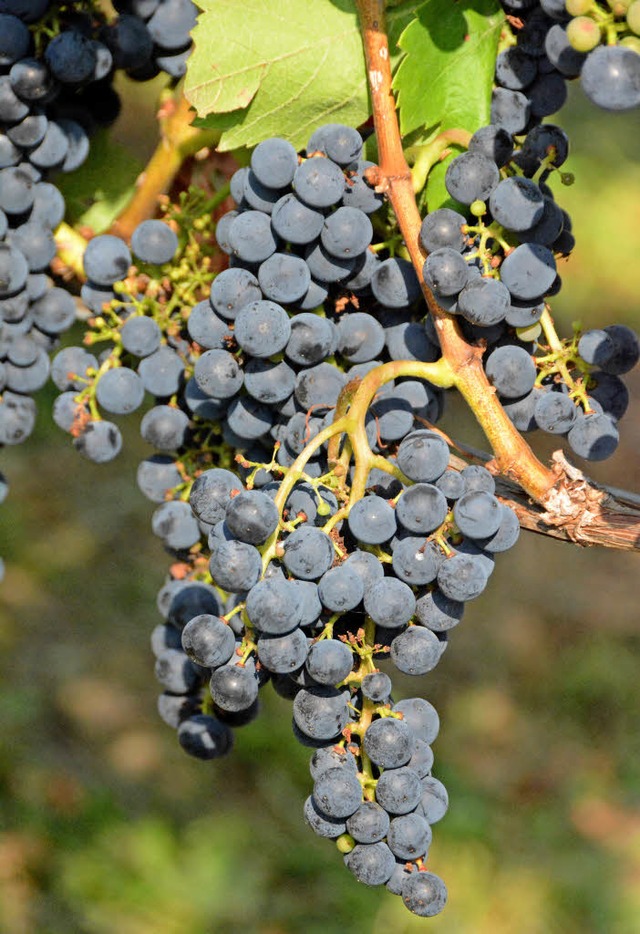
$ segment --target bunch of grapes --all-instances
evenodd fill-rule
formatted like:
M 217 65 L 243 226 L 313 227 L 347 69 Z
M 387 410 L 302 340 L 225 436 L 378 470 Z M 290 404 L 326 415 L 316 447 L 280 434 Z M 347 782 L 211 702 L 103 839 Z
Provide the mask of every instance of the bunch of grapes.
M 171 571 L 157 597 L 162 621 L 152 632 L 161 715 L 188 754 L 212 760 L 231 751 L 235 730 L 258 716 L 260 690 L 268 683 L 292 702 L 292 733 L 311 753 L 312 788 L 303 815 L 314 833 L 334 841 L 349 871 L 365 885 L 385 885 L 419 916 L 437 915 L 447 901 L 445 884 L 426 867 L 433 827 L 448 809 L 447 791 L 431 770 L 439 717 L 427 699 L 395 699 L 391 673 L 424 676 L 436 667 L 468 602 L 484 592 L 498 554 L 516 545 L 520 524 L 484 466 L 454 459 L 438 425 L 449 386 L 436 327 L 395 218 L 374 180 L 379 177 L 365 133 L 336 123 L 318 128 L 301 154 L 283 138 L 264 139 L 229 180 L 234 207 L 217 218 L 217 199 L 192 191 L 163 218 L 142 221 L 127 241 L 107 233 L 92 238 L 84 255 L 85 280 L 78 299 L 48 276 L 65 207 L 54 175 L 76 170 L 88 156 L 91 131 L 118 115 L 113 76 L 119 68 L 136 80 L 184 74 L 197 10 L 191 0 L 117 0 L 114 20 L 84 3 L 4 0 L 0 7 L 0 444 L 17 444 L 31 433 L 36 415 L 32 395 L 50 376 L 59 390 L 52 416 L 82 455 L 96 463 L 110 463 L 122 449 L 118 420 L 153 400 L 140 422 L 141 437 L 155 450 L 138 467 L 138 487 L 155 506 L 150 525 L 171 557 Z M 562 342 L 549 325 L 549 300 L 562 287 L 555 263 L 574 249 L 570 218 L 553 197 L 552 180 L 566 182 L 567 134 L 543 121 L 565 103 L 567 79 L 580 75 L 587 96 L 603 107 L 619 111 L 640 105 L 639 2 L 603 5 L 589 0 L 509 0 L 488 125 L 477 130 L 445 172 L 449 203 L 425 216 L 420 232 L 425 290 L 457 323 L 460 336 L 482 352 L 485 375 L 516 428 L 564 436 L 577 455 L 598 461 L 614 452 L 629 396 L 622 380 L 640 357 L 637 336 L 621 324 L 574 334 Z M 52 354 L 80 307 L 89 315 L 83 344 Z
M 215 223 L 215 238 L 229 258 L 229 268 L 215 273 L 204 257 L 214 224 L 185 214 L 140 224 L 128 244 L 110 235 L 95 237 L 86 250 L 84 299 L 95 309 L 86 343 L 109 343 L 99 358 L 83 347 L 68 347 L 54 358 L 53 375 L 61 391 L 53 415 L 84 455 L 101 462 L 115 457 L 121 445 L 118 424 L 101 416 L 134 412 L 148 391 L 156 400 L 141 422 L 141 434 L 157 451 L 140 464 L 138 485 L 157 506 L 151 523 L 175 562 L 157 601 L 164 620 L 152 633 L 161 714 L 189 754 L 208 760 L 230 752 L 234 731 L 259 714 L 259 691 L 270 681 L 278 693 L 293 700 L 293 731 L 299 742 L 316 749 L 310 766 L 314 785 L 303 812 L 314 833 L 335 840 L 348 869 L 366 885 L 384 884 L 418 914 L 433 915 L 445 905 L 445 885 L 426 868 L 432 826 L 447 808 L 446 790 L 431 772 L 438 717 L 426 700 L 395 701 L 386 658 L 403 674 L 424 675 L 435 668 L 467 603 L 485 590 L 497 555 L 516 543 L 520 526 L 513 510 L 497 498 L 493 476 L 480 464 L 454 470 L 446 438 L 434 428 L 444 406 L 436 372 L 440 355 L 436 328 L 423 307 L 418 277 L 401 255 L 394 219 L 371 183 L 359 133 L 331 124 L 314 134 L 302 156 L 282 139 L 265 140 L 230 181 L 237 205 Z M 517 146 L 503 128 L 492 125 L 475 133 L 467 153 L 451 162 L 446 186 L 457 205 L 428 214 L 421 228 L 425 279 L 440 305 L 459 319 L 466 339 L 485 347 L 485 370 L 514 421 L 529 409 L 537 426 L 566 435 L 577 451 L 575 423 L 612 426 L 621 413 L 595 395 L 633 365 L 639 352 L 634 334 L 620 325 L 576 335 L 555 351 L 538 342 L 547 298 L 556 285 L 555 255 L 571 249 L 568 217 L 557 207 L 544 179 L 567 158 L 567 138 L 556 126 L 535 127 Z M 597 430 L 583 453 L 598 458 L 604 450 Z M 194 252 L 186 235 L 190 228 L 204 232 Z

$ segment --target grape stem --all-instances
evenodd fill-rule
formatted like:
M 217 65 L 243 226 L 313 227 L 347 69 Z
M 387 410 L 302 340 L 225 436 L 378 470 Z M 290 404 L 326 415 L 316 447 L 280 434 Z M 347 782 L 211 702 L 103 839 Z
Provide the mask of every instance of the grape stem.
M 263 575 L 271 561 L 277 554 L 279 534 L 283 526 L 282 516 L 289 496 L 297 482 L 305 477 L 305 468 L 310 458 L 323 444 L 328 443 L 330 455 L 337 459 L 340 437 L 346 435 L 351 444 L 355 461 L 355 468 L 348 503 L 331 518 L 325 528 L 330 529 L 339 519 L 347 517 L 350 509 L 364 494 L 369 473 L 379 457 L 371 451 L 365 428 L 365 418 L 380 387 L 398 377 L 409 376 L 426 380 L 442 388 L 450 388 L 453 384 L 453 377 L 448 362 L 443 358 L 433 364 L 416 361 L 393 361 L 377 367 L 371 371 L 359 382 L 353 381 L 345 386 L 336 406 L 333 421 L 309 441 L 301 453 L 287 471 L 279 486 L 274 501 L 281 518 L 279 524 L 262 548 Z

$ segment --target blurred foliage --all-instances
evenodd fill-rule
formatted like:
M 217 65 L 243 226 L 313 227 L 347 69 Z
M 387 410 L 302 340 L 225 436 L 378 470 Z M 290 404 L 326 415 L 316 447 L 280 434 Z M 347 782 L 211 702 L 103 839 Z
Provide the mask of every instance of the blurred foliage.
M 214 765 L 190 761 L 156 715 L 149 633 L 159 619 L 154 600 L 169 561 L 148 530 L 151 509 L 134 486 L 136 464 L 147 452 L 133 422 L 123 421 L 125 453 L 117 463 L 98 467 L 81 460 L 49 419 L 53 392 L 42 393 L 38 430 L 23 448 L 3 451 L 3 468 L 13 487 L 3 508 L 0 547 L 9 567 L 0 594 L 0 930 L 5 934 L 356 934 L 411 934 L 428 929 L 443 934 L 636 934 L 640 915 L 640 723 L 637 561 L 633 555 L 575 548 L 530 534 L 500 560 L 487 593 L 472 605 L 436 672 L 418 681 L 400 680 L 398 694 L 425 693 L 442 714 L 434 773 L 448 785 L 452 810 L 435 829 L 430 864 L 447 882 L 451 902 L 442 916 L 428 923 L 409 915 L 397 898 L 355 884 L 331 843 L 315 838 L 302 821 L 301 806 L 310 789 L 306 751 L 290 737 L 290 706 L 267 688 L 261 719 L 239 731 L 233 756 Z M 573 216 L 579 247 L 566 269 L 565 288 L 556 305 L 563 321 L 638 323 L 640 175 L 633 120 L 600 115 L 578 102 L 561 116 L 576 143 L 569 165 L 577 183 L 557 195 Z M 623 444 L 614 458 L 588 472 L 616 486 L 640 490 L 640 377 L 630 380 L 634 403 L 624 423 Z M 121 143 L 142 140 L 142 156 L 153 143 L 153 131 L 129 103 L 115 133 Z M 452 403 L 444 426 L 455 436 L 481 445 L 469 415 Z

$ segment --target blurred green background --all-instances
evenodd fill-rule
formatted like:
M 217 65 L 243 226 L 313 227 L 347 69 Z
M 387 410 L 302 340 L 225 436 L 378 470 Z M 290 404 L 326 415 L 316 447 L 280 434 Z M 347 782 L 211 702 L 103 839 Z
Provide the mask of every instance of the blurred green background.
M 0 768 L 2 823 L 0 830 L 0 930 L 5 934 L 234 934 L 239 931 L 266 934 L 410 934 L 428 929 L 442 934 L 634 934 L 640 930 L 640 643 L 637 557 L 603 550 L 584 550 L 530 534 L 500 560 L 487 593 L 472 604 L 436 672 L 418 681 L 400 680 L 397 695 L 423 693 L 438 707 L 442 722 L 434 772 L 450 789 L 451 811 L 435 829 L 429 865 L 446 880 L 451 900 L 442 917 L 427 922 L 409 915 L 398 898 L 356 884 L 332 844 L 314 837 L 302 821 L 301 806 L 310 789 L 306 751 L 290 737 L 290 706 L 267 688 L 259 721 L 239 731 L 233 756 L 214 764 L 190 761 L 157 715 L 149 632 L 160 619 L 154 603 L 169 561 L 149 529 L 151 508 L 134 487 L 137 461 L 149 452 L 125 420 L 125 454 L 102 468 L 81 461 L 47 415 L 54 395 L 44 392 L 36 435 L 24 447 L 2 451 L 2 469 L 11 481 L 11 495 L 1 510 L 0 551 L 7 561 L 6 579 L 0 590 Z M 571 322 L 640 324 L 640 169 L 636 116 L 600 115 L 575 92 L 558 121 L 570 130 L 574 152 L 566 168 L 576 173 L 576 185 L 555 192 L 572 216 L 578 243 L 573 260 L 561 266 L 565 287 L 553 308 L 565 330 Z M 634 398 L 617 455 L 588 473 L 617 487 L 640 490 L 640 374 L 628 379 Z M 155 141 L 153 128 L 131 99 L 114 133 L 119 141 L 143 158 Z M 444 427 L 461 440 L 482 444 L 466 413 L 451 404 Z M 534 436 L 535 446 L 547 455 L 553 445 Z

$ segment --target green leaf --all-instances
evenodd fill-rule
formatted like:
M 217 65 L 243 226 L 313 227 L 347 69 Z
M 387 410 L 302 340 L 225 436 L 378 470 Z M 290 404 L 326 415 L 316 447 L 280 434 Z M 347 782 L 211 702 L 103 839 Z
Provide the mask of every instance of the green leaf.
M 262 139 L 275 135 L 284 137 L 300 149 L 315 128 L 326 122 L 343 122 L 356 126 L 368 119 L 369 107 L 363 51 L 354 3 L 348 0 L 246 0 L 240 11 L 237 0 L 199 0 L 203 10 L 193 34 L 195 48 L 189 62 L 185 93 L 200 117 L 221 115 L 205 121 L 205 126 L 220 127 L 224 130 L 219 149 L 225 150 L 254 145 Z M 241 121 L 228 119 L 237 111 L 244 111 Z
M 288 139 L 297 148 L 302 148 L 314 130 L 326 122 L 341 122 L 357 127 L 371 115 L 364 56 L 355 0 L 246 0 L 239 15 L 237 0 L 198 0 L 203 12 L 193 33 L 194 49 L 188 65 L 185 94 L 198 113 L 198 126 L 221 129 L 220 151 L 256 145 L 261 140 L 274 135 Z M 397 38 L 413 18 L 420 4 L 414 0 L 403 0 L 388 12 L 388 25 L 392 65 L 398 59 Z
M 145 165 L 121 145 L 112 141 L 107 131 L 103 130 L 92 136 L 89 156 L 79 169 L 70 174 L 59 174 L 56 178 L 56 184 L 66 200 L 66 221 L 73 226 L 86 226 L 98 233 L 108 228 L 131 198 L 137 179 Z
M 428 0 L 418 9 L 417 16 L 400 35 L 399 46 L 406 54 L 399 67 L 394 80 L 394 88 L 397 92 L 401 131 L 404 136 L 418 129 L 440 125 L 441 129 L 458 127 L 472 132 L 489 121 L 491 93 L 498 39 L 505 14 L 496 0 L 463 0 L 457 4 L 449 0 Z

